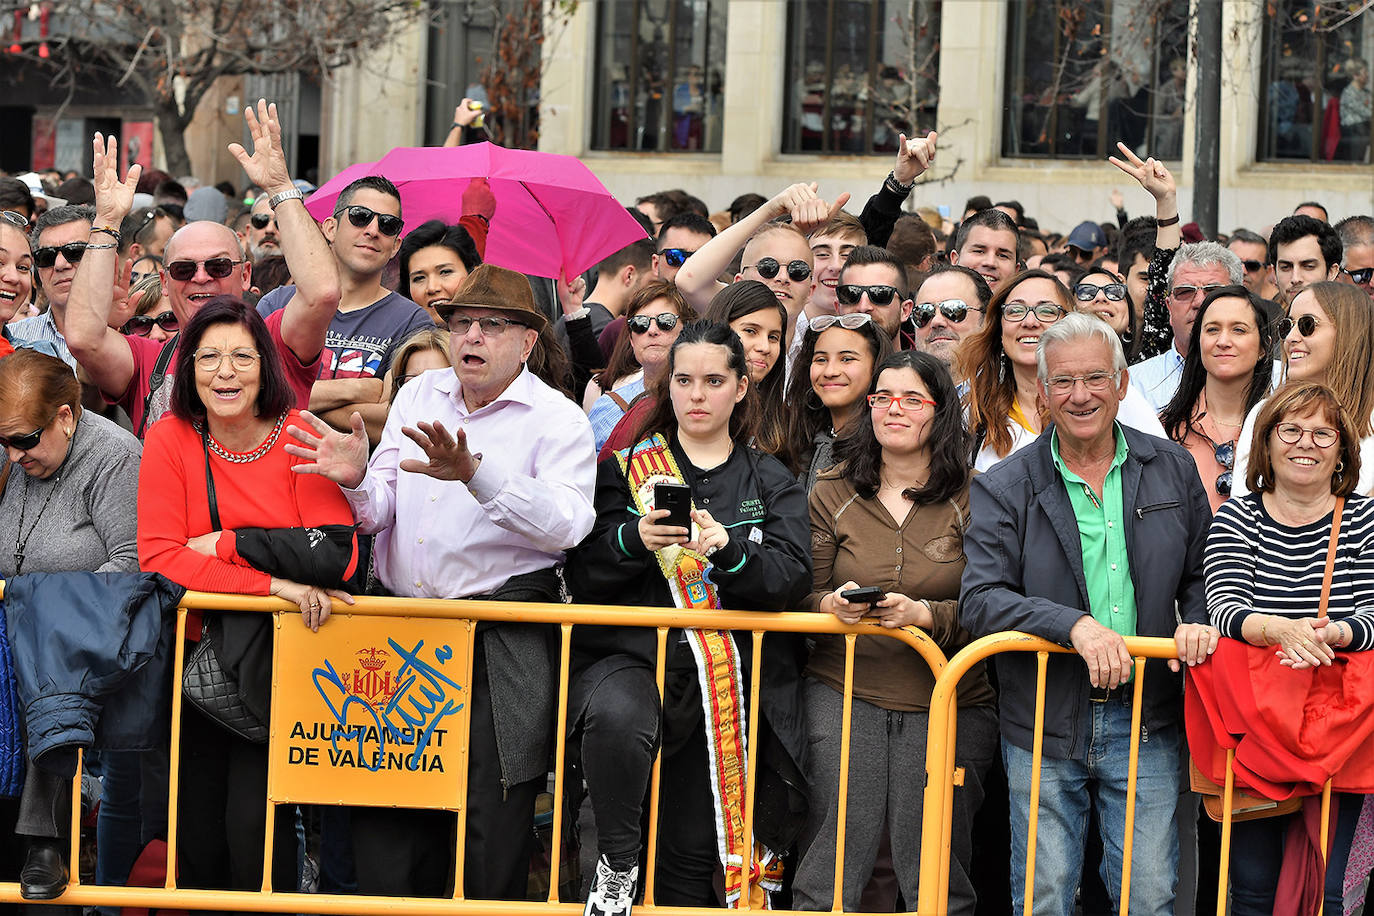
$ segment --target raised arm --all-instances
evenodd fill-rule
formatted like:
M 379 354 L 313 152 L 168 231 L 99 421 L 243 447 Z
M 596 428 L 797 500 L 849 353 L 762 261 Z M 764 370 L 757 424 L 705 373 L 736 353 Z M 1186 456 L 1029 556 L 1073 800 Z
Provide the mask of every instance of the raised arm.
M 1163 162 L 1150 158 L 1143 161 L 1124 143 L 1118 142 L 1117 147 L 1124 158 L 1109 157 L 1109 161 L 1122 171 L 1136 180 L 1156 201 L 1156 216 L 1158 223 L 1156 234 L 1156 249 L 1177 249 L 1181 240 L 1175 181 Z
M 281 331 L 283 341 L 303 364 L 312 362 L 323 349 L 327 330 L 337 311 L 341 296 L 340 285 L 335 261 L 326 241 L 300 197 L 281 200 L 274 209 L 285 260 L 297 290 L 287 305 Z M 281 142 L 281 130 L 275 105 L 260 99 L 255 110 L 252 106 L 245 107 L 245 117 L 254 147 L 251 155 L 238 143 L 229 144 L 229 151 L 239 162 L 251 182 L 262 187 L 269 198 L 294 190 Z
M 135 368 L 133 354 L 126 339 L 108 325 L 119 263 L 116 248 L 118 238 L 103 230 L 108 227 L 117 230 L 131 209 L 133 196 L 141 170 L 137 164 L 131 166 L 123 181 L 118 176 L 118 151 L 116 138 L 96 133 L 93 142 L 93 167 L 96 214 L 89 247 L 77 268 L 66 310 L 64 336 L 70 350 L 101 392 L 113 399 L 123 394 L 129 387 Z
M 915 180 L 933 164 L 938 134 L 933 131 L 925 138 L 907 138 L 905 134 L 899 134 L 899 146 L 894 167 L 879 189 L 866 203 L 859 217 L 870 245 L 886 247 L 894 225 L 901 214 L 901 206 L 913 189 Z

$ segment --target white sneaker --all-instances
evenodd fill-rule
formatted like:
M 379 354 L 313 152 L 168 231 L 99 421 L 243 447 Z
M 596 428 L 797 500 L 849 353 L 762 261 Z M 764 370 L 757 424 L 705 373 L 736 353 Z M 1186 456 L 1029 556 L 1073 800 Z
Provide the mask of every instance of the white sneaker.
M 609 865 L 607 859 L 603 856 L 598 859 L 594 881 L 584 911 L 584 916 L 629 916 L 634 899 L 639 868 L 637 864 L 628 871 L 615 871 Z

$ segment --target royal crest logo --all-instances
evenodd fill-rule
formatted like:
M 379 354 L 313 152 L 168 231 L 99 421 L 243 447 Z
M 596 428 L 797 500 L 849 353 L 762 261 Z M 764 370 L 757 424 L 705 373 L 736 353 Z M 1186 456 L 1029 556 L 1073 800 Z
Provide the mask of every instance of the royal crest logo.
M 349 693 L 358 697 L 377 709 L 383 708 L 395 692 L 396 686 L 392 678 L 392 672 L 387 668 L 391 653 L 387 649 L 376 647 L 368 647 L 357 651 L 357 667 L 353 668 L 352 676 L 349 680 Z

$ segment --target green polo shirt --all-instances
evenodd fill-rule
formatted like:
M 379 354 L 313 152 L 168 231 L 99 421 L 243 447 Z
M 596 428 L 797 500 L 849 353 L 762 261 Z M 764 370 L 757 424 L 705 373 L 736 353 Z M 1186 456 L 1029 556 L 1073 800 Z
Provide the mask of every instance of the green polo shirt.
M 1106 476 L 1100 500 L 1087 482 L 1064 465 L 1059 452 L 1057 430 L 1052 433 L 1051 448 L 1054 464 L 1064 482 L 1075 516 L 1079 532 L 1085 578 L 1090 609 L 1095 620 L 1123 637 L 1136 636 L 1137 609 L 1126 546 L 1121 468 L 1128 454 L 1128 447 L 1119 424 L 1114 424 L 1116 447 L 1115 457 Z

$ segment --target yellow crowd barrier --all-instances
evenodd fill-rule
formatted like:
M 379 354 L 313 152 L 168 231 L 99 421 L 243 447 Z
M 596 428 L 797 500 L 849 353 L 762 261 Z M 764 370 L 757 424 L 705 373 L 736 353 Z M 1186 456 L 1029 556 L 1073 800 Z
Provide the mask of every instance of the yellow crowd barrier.
M 290 736 L 279 709 L 283 704 L 281 692 L 275 690 L 269 753 L 268 796 L 262 889 L 258 892 L 180 889 L 170 868 L 163 888 L 83 885 L 78 874 L 80 835 L 80 766 L 74 783 L 71 828 L 71 882 L 63 895 L 50 903 L 64 905 L 333 914 L 458 914 L 480 916 L 538 912 L 580 914 L 582 902 L 559 902 L 560 840 L 563 834 L 564 757 L 572 628 L 578 624 L 654 628 L 657 632 L 656 684 L 662 698 L 669 629 L 697 626 L 734 630 L 738 639 L 752 639 L 752 669 L 749 673 L 750 710 L 758 711 L 763 637 L 768 633 L 844 636 L 846 643 L 834 911 L 841 908 L 855 639 L 860 635 L 897 639 L 922 656 L 939 681 L 947 660 L 927 634 L 915 628 L 887 629 L 871 624 L 847 626 L 831 615 L 813 613 L 695 612 L 660 608 L 358 597 L 352 607 L 334 601 L 333 616 L 315 635 L 303 630 L 296 607 L 278 599 L 190 592 L 183 598 L 177 614 L 173 684 L 182 683 L 187 611 L 251 611 L 275 614 L 275 681 L 300 660 L 283 657 L 283 629 L 298 628 L 289 645 L 298 646 L 340 630 L 342 620 L 383 618 L 393 623 L 425 621 L 466 632 L 469 642 L 478 622 L 552 624 L 560 635 L 552 825 L 553 838 L 547 902 L 464 900 L 461 876 L 466 812 L 461 791 L 445 792 L 458 802 L 401 805 L 456 810 L 458 819 L 455 859 L 460 877 L 453 898 L 405 898 L 273 891 L 270 885 L 274 805 L 319 802 L 319 793 L 329 794 L 328 780 L 319 780 L 309 798 L 282 794 L 281 749 Z M 168 819 L 168 862 L 176 862 L 182 695 L 179 689 L 172 691 L 172 709 Z M 713 910 L 699 907 L 661 907 L 654 904 L 657 816 L 649 818 L 644 903 L 634 908 L 641 913 L 707 914 Z M 447 645 L 431 648 L 431 683 L 438 685 L 452 673 L 463 669 L 470 684 L 472 656 L 460 657 Z M 749 716 L 745 832 L 752 847 L 757 743 L 757 713 Z M 365 667 L 356 674 L 364 680 L 376 673 L 387 650 L 374 647 Z M 467 719 L 462 716 L 461 771 L 452 775 L 460 788 L 466 776 Z M 650 786 L 651 811 L 659 811 L 659 761 L 654 761 Z M 20 902 L 18 883 L 0 883 L 0 902 Z M 313 675 L 335 685 L 347 679 L 327 664 Z M 440 689 L 424 695 L 432 708 L 442 699 Z M 749 894 L 743 894 L 739 909 L 749 909 Z M 409 647 L 392 642 L 391 647 L 407 653 Z M 450 660 L 456 668 L 440 670 Z M 341 797 L 337 803 L 357 803 Z
M 936 681 L 931 697 L 926 767 L 927 783 L 924 798 L 918 912 L 924 916 L 946 916 L 953 813 L 953 794 L 960 779 L 955 764 L 955 742 L 957 731 L 957 688 L 960 679 L 977 663 L 1003 652 L 1037 652 L 1036 694 L 1024 898 L 1025 916 L 1032 913 L 1048 658 L 1051 653 L 1074 654 L 1072 650 L 1022 632 L 1003 632 L 978 639 L 950 658 Z M 1119 896 L 1121 916 L 1129 913 L 1136 783 L 1143 690 L 1146 672 L 1145 660 L 1177 658 L 1177 647 L 1172 639 L 1135 637 L 1124 640 L 1134 662 L 1132 721 L 1121 884 Z M 1235 752 L 1227 753 L 1227 774 L 1224 788 L 1222 832 L 1216 912 L 1227 913 L 1227 904 L 1234 776 L 1230 766 Z M 1332 788 L 1328 781 L 1322 796 L 1321 825 L 1321 848 L 1326 849 Z

